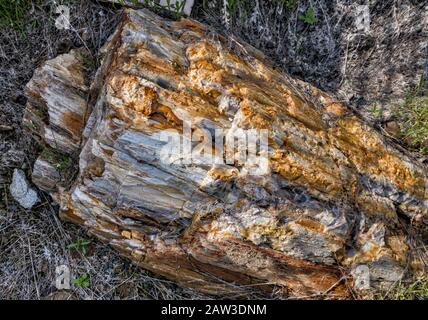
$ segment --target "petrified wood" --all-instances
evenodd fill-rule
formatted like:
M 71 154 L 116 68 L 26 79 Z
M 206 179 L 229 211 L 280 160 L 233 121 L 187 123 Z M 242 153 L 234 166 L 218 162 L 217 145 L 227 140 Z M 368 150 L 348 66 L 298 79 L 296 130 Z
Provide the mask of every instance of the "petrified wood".
M 424 223 L 428 216 L 428 180 L 426 168 L 392 145 L 344 105 L 309 84 L 291 78 L 272 67 L 262 54 L 247 44 L 216 35 L 205 26 L 192 20 L 167 21 L 146 10 L 128 10 L 116 31 L 102 49 L 103 60 L 90 89 L 85 82 L 84 53 L 76 50 L 53 59 L 37 70 L 26 91 L 29 101 L 24 121 L 49 151 L 42 154 L 34 167 L 33 180 L 40 188 L 48 191 L 60 205 L 62 217 L 87 227 L 90 232 L 139 265 L 182 285 L 217 294 L 235 294 L 242 287 L 276 289 L 285 295 L 300 297 L 323 295 L 329 297 L 347 297 L 354 282 L 355 269 L 368 270 L 372 288 L 390 284 L 421 268 L 407 230 Z M 162 161 L 160 150 L 166 145 L 160 132 L 173 132 L 184 142 L 186 129 L 194 134 L 194 145 L 217 129 L 221 129 L 228 134 L 252 129 L 267 130 L 268 149 L 264 151 L 268 161 L 268 171 L 255 173 L 254 163 L 236 162 L 208 164 L 201 161 L 185 161 L 193 154 L 177 153 L 174 161 Z M 73 174 L 73 166 L 60 165 L 66 157 L 78 160 L 78 174 Z M 239 148 L 233 148 L 231 154 L 240 152 Z

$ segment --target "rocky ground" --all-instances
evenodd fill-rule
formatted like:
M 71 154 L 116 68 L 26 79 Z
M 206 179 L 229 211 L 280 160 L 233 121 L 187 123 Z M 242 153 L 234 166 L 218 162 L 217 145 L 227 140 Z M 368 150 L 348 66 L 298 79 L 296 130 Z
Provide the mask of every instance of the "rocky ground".
M 114 28 L 120 14 L 120 8 L 93 1 L 67 1 L 71 15 L 72 30 L 58 30 L 55 26 L 54 0 L 24 2 L 23 14 L 15 16 L 13 27 L 2 25 L 0 31 L 0 289 L 0 299 L 30 299 L 48 297 L 55 289 L 55 268 L 59 265 L 68 265 L 74 278 L 90 280 L 77 282 L 73 286 L 73 297 L 80 299 L 197 298 L 202 296 L 194 291 L 180 288 L 167 281 L 157 278 L 122 259 L 111 249 L 87 236 L 84 230 L 60 221 L 57 216 L 57 209 L 46 194 L 38 192 L 42 200 L 33 210 L 24 210 L 10 197 L 9 186 L 14 168 L 21 168 L 29 176 L 35 159 L 40 150 L 36 143 L 27 135 L 21 125 L 22 114 L 26 101 L 23 91 L 34 70 L 42 62 L 70 49 L 84 46 L 93 53 L 87 64 L 89 69 L 95 69 L 97 62 L 97 52 Z M 427 70 L 427 1 L 393 0 L 371 2 L 372 24 L 369 32 L 355 30 L 352 1 L 287 1 L 272 7 L 261 1 L 236 1 L 237 5 L 224 10 L 221 0 L 204 6 L 204 1 L 196 1 L 193 15 L 197 19 L 212 25 L 220 32 L 242 38 L 271 57 L 278 67 L 321 88 L 347 102 L 370 121 L 381 126 L 391 118 L 392 106 L 405 98 L 408 92 L 418 84 Z M 314 8 L 314 19 L 310 20 L 309 7 Z M 82 242 L 86 245 L 73 245 Z

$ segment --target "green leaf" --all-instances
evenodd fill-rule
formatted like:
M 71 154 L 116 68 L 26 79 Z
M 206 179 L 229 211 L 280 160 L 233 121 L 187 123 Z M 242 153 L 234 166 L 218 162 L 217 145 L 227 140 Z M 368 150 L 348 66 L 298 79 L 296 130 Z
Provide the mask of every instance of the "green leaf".
M 76 242 L 72 243 L 67 246 L 68 249 L 75 249 L 79 251 L 84 255 L 87 253 L 88 246 L 90 245 L 91 241 L 89 240 L 84 240 L 80 239 Z
M 85 273 L 85 274 L 80 275 L 80 276 L 72 281 L 73 285 L 75 285 L 77 287 L 84 287 L 86 288 L 90 286 L 89 277 L 89 275 Z
M 300 20 L 307 24 L 312 25 L 318 22 L 318 20 L 316 16 L 315 15 L 314 9 L 311 7 L 309 7 L 306 12 L 305 15 L 301 15 L 299 16 L 299 20 Z

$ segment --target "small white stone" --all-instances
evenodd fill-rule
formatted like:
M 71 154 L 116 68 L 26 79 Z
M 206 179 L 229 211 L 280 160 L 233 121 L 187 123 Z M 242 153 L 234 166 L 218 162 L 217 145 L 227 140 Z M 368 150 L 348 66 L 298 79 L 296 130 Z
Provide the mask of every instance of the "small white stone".
M 10 187 L 10 192 L 13 198 L 24 208 L 29 209 L 33 207 L 36 203 L 40 201 L 36 191 L 29 187 L 25 174 L 22 170 L 15 169 L 13 174 L 13 178 Z
M 359 265 L 353 270 L 352 274 L 354 278 L 354 288 L 357 290 L 369 290 L 370 288 L 370 271 L 367 265 Z

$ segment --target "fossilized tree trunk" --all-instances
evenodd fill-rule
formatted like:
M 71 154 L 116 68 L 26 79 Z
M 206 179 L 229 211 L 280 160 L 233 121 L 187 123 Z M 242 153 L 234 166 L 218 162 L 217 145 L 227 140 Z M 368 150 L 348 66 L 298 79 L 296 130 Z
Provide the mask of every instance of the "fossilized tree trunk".
M 48 147 L 35 164 L 33 180 L 40 188 L 47 190 L 60 205 L 62 217 L 85 226 L 95 235 L 141 266 L 184 285 L 209 293 L 234 294 L 242 284 L 269 290 L 276 286 L 283 294 L 301 297 L 322 294 L 332 297 L 347 297 L 355 269 L 368 270 L 372 285 L 390 284 L 418 268 L 418 261 L 412 257 L 405 224 L 422 224 L 428 216 L 428 182 L 426 169 L 385 141 L 381 135 L 362 121 L 343 105 L 309 84 L 292 79 L 271 67 L 262 54 L 244 43 L 233 42 L 213 34 L 204 26 L 192 20 L 167 21 L 145 10 L 136 11 L 128 10 L 115 33 L 104 47 L 102 64 L 90 88 L 85 84 L 84 55 L 79 49 L 49 61 L 37 71 L 27 88 L 29 103 L 25 119 L 26 124 Z M 176 154 L 175 162 L 163 162 L 160 151 L 166 144 L 159 133 L 173 132 L 182 138 L 189 122 L 196 137 L 213 136 L 214 129 L 221 129 L 227 134 L 250 129 L 267 130 L 269 172 L 255 175 L 254 163 L 213 164 L 181 161 L 190 154 Z M 66 165 L 68 157 L 78 159 L 78 175 L 69 174 L 73 167 Z

